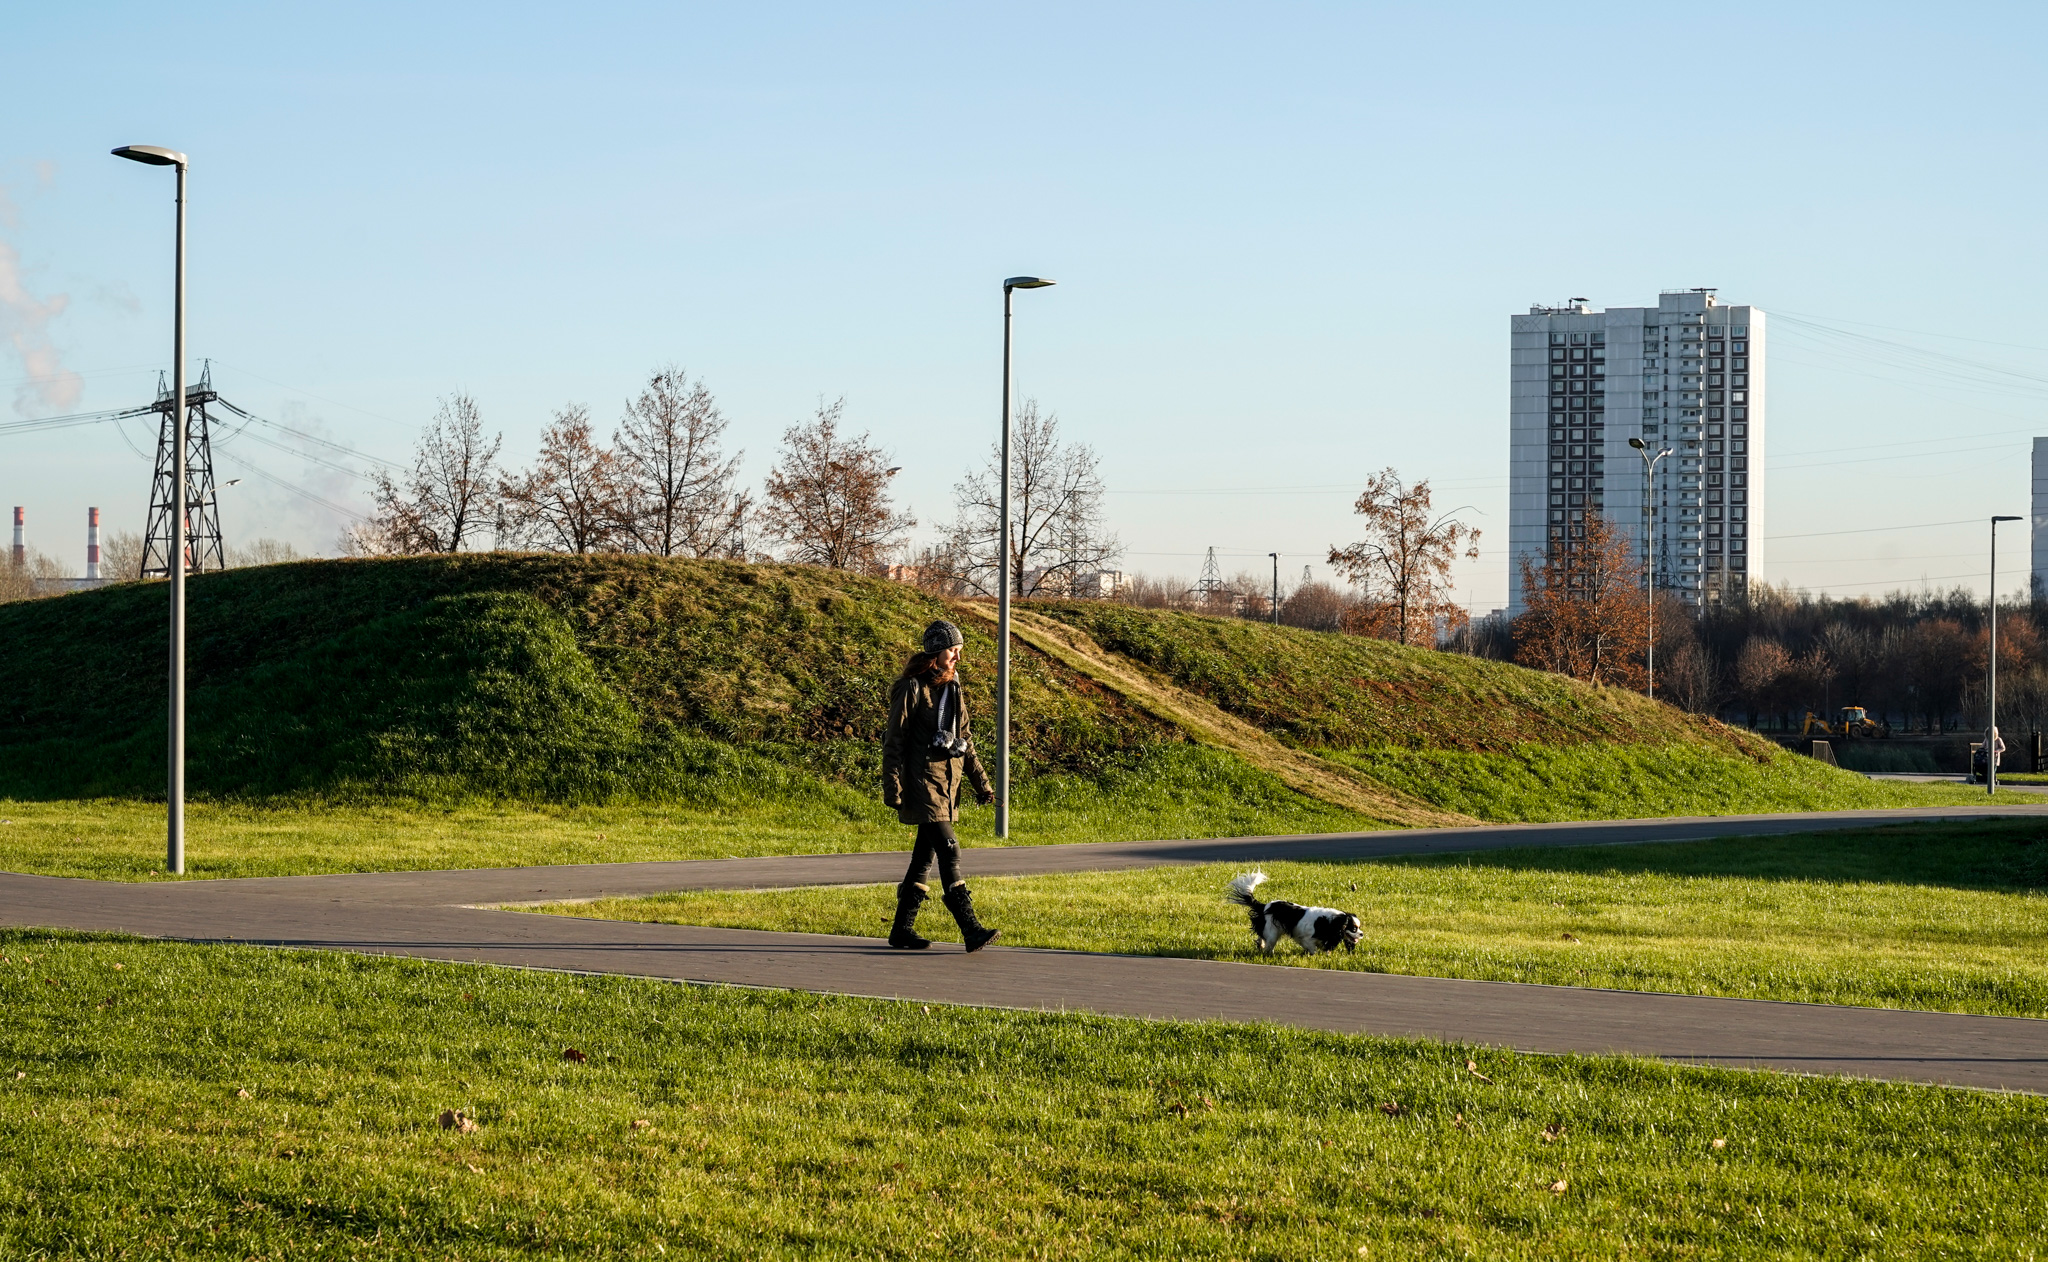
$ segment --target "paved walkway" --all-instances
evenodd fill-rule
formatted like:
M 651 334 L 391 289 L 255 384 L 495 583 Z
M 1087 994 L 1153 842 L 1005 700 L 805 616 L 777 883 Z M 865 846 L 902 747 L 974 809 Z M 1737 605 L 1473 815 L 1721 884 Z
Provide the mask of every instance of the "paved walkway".
M 2048 1021 L 1465 981 L 1221 962 L 995 948 L 971 957 L 943 946 L 924 953 L 892 952 L 876 940 L 603 921 L 492 910 L 490 904 L 718 888 L 750 888 L 894 881 L 904 856 L 891 852 L 783 858 L 134 884 L 0 874 L 0 924 L 113 931 L 191 940 L 244 942 L 940 1002 L 1162 1018 L 1261 1020 L 1332 1031 L 1428 1037 L 1545 1052 L 1630 1053 L 1681 1061 L 2048 1092 Z M 1988 807 L 1406 831 L 1327 836 L 975 849 L 966 859 L 970 873 L 990 875 L 1116 869 L 1175 863 L 1362 858 L 1531 846 L 1621 844 L 1811 831 L 1913 820 L 2048 814 L 2048 807 Z

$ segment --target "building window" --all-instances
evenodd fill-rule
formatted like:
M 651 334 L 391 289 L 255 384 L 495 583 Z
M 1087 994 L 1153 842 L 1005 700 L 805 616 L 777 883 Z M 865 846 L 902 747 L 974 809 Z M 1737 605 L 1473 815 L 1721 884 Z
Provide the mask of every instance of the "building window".
M 1566 337 L 1561 333 L 1552 332 L 1549 336 L 1550 344 L 1555 346 L 1564 344 Z

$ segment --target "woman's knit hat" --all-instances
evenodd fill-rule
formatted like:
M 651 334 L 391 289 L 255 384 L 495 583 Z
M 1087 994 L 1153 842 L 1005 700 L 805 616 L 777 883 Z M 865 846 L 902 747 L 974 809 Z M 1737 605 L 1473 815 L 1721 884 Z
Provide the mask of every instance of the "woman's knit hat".
M 929 625 L 922 636 L 922 646 L 924 651 L 931 654 L 939 654 L 952 647 L 963 644 L 964 640 L 962 634 L 956 625 L 947 620 L 938 620 Z

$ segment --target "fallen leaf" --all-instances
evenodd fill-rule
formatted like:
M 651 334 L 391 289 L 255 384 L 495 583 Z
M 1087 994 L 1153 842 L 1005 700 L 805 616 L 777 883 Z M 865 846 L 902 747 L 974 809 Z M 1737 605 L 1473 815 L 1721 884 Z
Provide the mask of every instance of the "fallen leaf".
M 123 970 L 126 966 L 121 963 L 115 963 L 112 967 L 116 970 Z
M 925 1005 L 921 1007 L 921 1011 L 925 1014 L 929 1014 L 930 1010 L 929 1005 Z
M 1550 1192 L 1554 1194 L 1562 1194 L 1568 1190 L 1568 1182 L 1562 1178 L 1549 1185 Z
M 636 1130 L 643 1130 L 652 1129 L 653 1123 L 647 1119 L 635 1119 L 630 1124 L 631 1129 Z
M 1354 893 L 1357 889 L 1357 885 L 1355 881 L 1350 883 L 1350 890 Z M 1360 1252 L 1364 1252 L 1362 1248 Z
M 1553 1143 L 1560 1139 L 1563 1134 L 1561 1123 L 1553 1123 L 1541 1133 L 1542 1142 Z
M 1202 1099 L 1204 1107 L 1211 1110 L 1215 1109 L 1217 1105 L 1213 1098 L 1205 1096 Z
M 1569 932 L 1564 932 L 1561 939 L 1576 943 L 1581 942 L 1579 938 Z
M 15 1075 L 16 1080 L 26 1079 L 26 1071 L 17 1071 Z
M 442 1129 L 452 1129 L 460 1133 L 471 1133 L 479 1127 L 477 1123 L 460 1110 L 444 1109 L 439 1116 L 439 1124 Z
M 1378 1106 L 1379 1111 L 1389 1116 L 1398 1116 L 1407 1110 L 1396 1102 L 1385 1102 Z
M 561 1058 L 577 1063 L 584 1063 L 588 1059 L 585 1053 L 573 1047 L 564 1047 Z
M 1482 1081 L 1491 1084 L 1493 1080 L 1479 1070 L 1475 1060 L 1468 1059 L 1466 1066 L 1468 1073 L 1478 1078 Z
M 483 1171 L 478 1167 L 472 1164 L 465 1163 L 467 1167 L 472 1173 L 482 1175 Z
M 246 1089 L 238 1089 L 236 1094 L 238 1098 L 244 1099 L 251 1098 L 251 1093 Z
M 1470 1130 L 1462 1116 L 1462 1112 L 1458 1112 L 1454 1117 L 1453 1123 L 1454 1127 L 1463 1130 Z
M 1720 1150 L 1725 1149 L 1727 1142 L 1725 1138 L 1716 1138 L 1712 1140 L 1711 1147 L 1715 1150 Z

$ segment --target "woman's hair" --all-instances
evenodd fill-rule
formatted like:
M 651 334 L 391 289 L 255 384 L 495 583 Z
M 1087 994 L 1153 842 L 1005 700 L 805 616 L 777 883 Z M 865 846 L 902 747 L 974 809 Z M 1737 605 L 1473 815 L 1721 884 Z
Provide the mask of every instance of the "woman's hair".
M 947 666 L 941 671 L 939 661 L 943 654 L 919 651 L 911 654 L 907 660 L 900 678 L 919 678 L 928 684 L 941 684 L 951 682 L 956 678 L 957 666 Z

